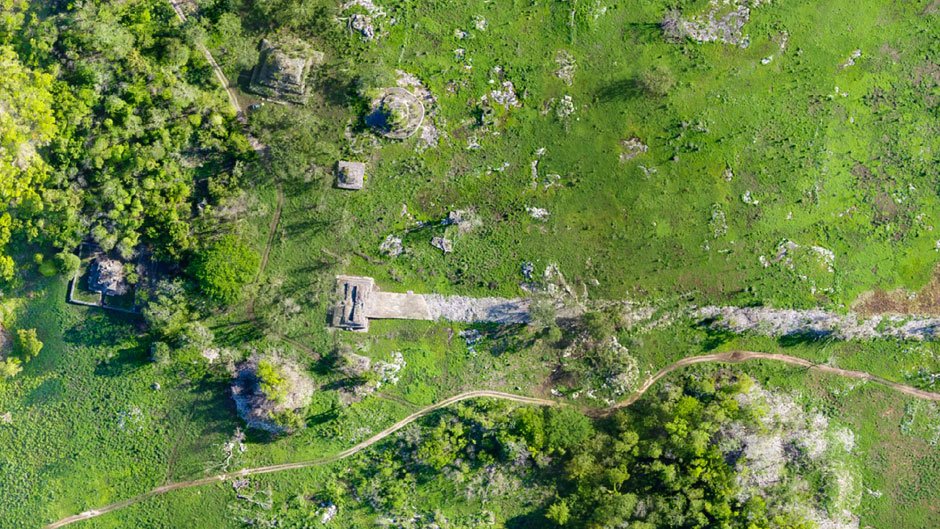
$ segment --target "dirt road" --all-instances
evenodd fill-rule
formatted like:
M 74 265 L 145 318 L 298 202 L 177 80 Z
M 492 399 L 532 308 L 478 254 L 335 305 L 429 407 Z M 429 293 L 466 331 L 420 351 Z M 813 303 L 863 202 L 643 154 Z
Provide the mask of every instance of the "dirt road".
M 176 490 L 223 482 L 242 477 L 305 468 L 327 464 L 349 457 L 376 444 L 411 423 L 433 412 L 461 401 L 478 398 L 495 398 L 529 405 L 550 406 L 565 405 L 562 402 L 495 391 L 478 390 L 461 393 L 414 412 L 382 431 L 346 450 L 316 459 L 244 469 L 195 480 L 166 484 L 134 497 L 102 507 L 64 518 L 48 525 L 45 529 L 55 529 L 122 509 L 152 497 Z M 705 363 L 738 363 L 754 360 L 774 361 L 844 377 L 873 382 L 895 391 L 917 398 L 940 402 L 940 394 L 930 392 L 888 380 L 866 372 L 842 369 L 783 354 L 746 351 L 731 351 L 722 353 L 684 358 L 662 369 L 650 377 L 632 395 L 601 412 L 608 413 L 632 405 L 657 382 L 670 373 L 688 366 Z
M 230 87 L 229 81 L 207 48 L 200 44 L 196 46 L 203 54 L 212 68 L 217 78 L 225 91 L 232 106 L 238 115 L 242 113 L 242 109 L 234 92 Z M 169 0 L 170 4 L 181 22 L 186 22 L 186 15 L 180 6 L 181 0 Z

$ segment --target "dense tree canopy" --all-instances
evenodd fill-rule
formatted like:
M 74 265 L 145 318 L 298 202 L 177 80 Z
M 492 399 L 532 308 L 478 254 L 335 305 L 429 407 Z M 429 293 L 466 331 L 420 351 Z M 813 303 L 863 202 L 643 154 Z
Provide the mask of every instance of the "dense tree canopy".
M 229 304 L 239 299 L 242 293 L 243 287 L 252 280 L 259 266 L 259 257 L 255 251 L 237 237 L 233 235 L 227 235 L 197 253 L 190 270 L 202 290 L 209 298 L 224 304 Z
M 253 154 L 203 55 L 194 51 L 194 35 L 179 23 L 169 3 L 157 0 L 134 0 L 118 3 L 94 2 L 48 5 L 11 0 L 2 0 L 0 20 L 0 153 L 0 249 L 16 235 L 70 252 L 86 237 L 127 260 L 147 245 L 157 257 L 173 261 L 185 260 L 198 241 L 196 224 L 204 208 L 228 199 L 242 180 L 229 177 L 239 161 Z M 14 269 L 11 259 L 0 253 L 0 277 L 10 279 Z M 75 271 L 74 260 L 63 256 L 58 265 L 67 273 Z M 211 233 L 212 225 L 201 225 L 200 233 Z

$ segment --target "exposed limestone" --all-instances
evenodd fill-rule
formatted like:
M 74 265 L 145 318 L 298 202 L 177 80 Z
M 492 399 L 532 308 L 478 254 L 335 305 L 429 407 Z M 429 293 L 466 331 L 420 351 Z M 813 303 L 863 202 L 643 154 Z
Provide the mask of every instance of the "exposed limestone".
M 263 357 L 256 353 L 237 367 L 234 382 L 231 388 L 237 411 L 248 427 L 264 430 L 273 433 L 279 433 L 289 431 L 288 427 L 279 423 L 278 418 L 284 414 L 295 412 L 307 406 L 314 392 L 314 382 L 305 374 L 300 366 L 276 353 L 270 354 Z M 281 379 L 282 387 L 277 388 L 279 393 L 275 395 L 266 392 L 259 374 L 259 368 L 264 362 L 273 368 Z
M 102 257 L 96 260 L 92 265 L 89 273 L 88 286 L 89 290 L 100 293 L 107 296 L 120 296 L 126 294 L 130 289 L 125 277 L 124 268 L 124 264 L 117 260 Z
M 551 213 L 546 209 L 538 207 L 534 207 L 526 206 L 525 209 L 528 214 L 534 219 L 539 220 L 547 220 Z
M 491 104 L 503 106 L 506 110 L 516 107 L 522 107 L 516 94 L 512 81 L 505 80 L 500 84 L 500 88 L 492 90 L 481 98 L 481 103 L 485 106 Z M 501 74 L 501 68 L 496 71 Z
M 474 298 L 462 296 L 443 296 L 434 294 L 424 295 L 428 305 L 432 319 L 469 323 L 480 323 L 485 322 L 509 324 L 527 323 L 529 319 L 528 307 L 530 301 L 522 299 L 487 298 Z
M 571 53 L 565 50 L 561 50 L 556 53 L 555 61 L 558 68 L 555 72 L 555 76 L 563 81 L 567 85 L 571 87 L 573 80 L 576 69 L 576 63 L 575 59 Z
M 620 161 L 623 162 L 631 160 L 642 154 L 646 153 L 648 150 L 648 146 L 637 137 L 632 137 L 621 142 L 622 151 L 620 155 Z
M 421 102 L 424 110 L 424 117 L 418 128 L 418 136 L 423 147 L 437 147 L 442 134 L 436 124 L 440 122 L 443 127 L 443 118 L 440 117 L 436 98 L 417 77 L 401 70 L 397 70 L 397 85 L 411 93 Z
M 712 0 L 704 13 L 692 16 L 688 16 L 676 10 L 670 11 L 664 16 L 661 27 L 667 39 L 675 42 L 687 38 L 699 43 L 718 42 L 734 45 L 744 48 L 748 47 L 750 43 L 750 36 L 743 32 L 745 24 L 749 21 L 750 10 L 762 4 L 766 0 Z
M 849 57 L 839 68 L 843 69 L 847 68 L 856 64 L 856 60 L 862 56 L 862 51 L 859 49 L 855 49 Z
M 411 136 L 421 129 L 425 119 L 425 107 L 416 95 L 403 88 L 397 86 L 384 89 L 372 102 L 372 111 L 366 118 L 366 123 L 380 134 L 386 138 L 402 140 Z
M 361 162 L 341 161 L 337 163 L 336 177 L 337 179 L 336 184 L 340 189 L 355 190 L 363 189 L 365 172 L 365 164 Z
M 751 332 L 775 337 L 792 336 L 831 337 L 844 340 L 861 340 L 883 338 L 894 338 L 906 340 L 936 340 L 940 326 L 940 318 L 918 318 L 895 315 L 883 315 L 865 319 L 854 313 L 840 314 L 818 309 L 799 310 L 764 307 L 724 307 L 710 306 L 693 310 L 693 315 L 704 320 L 711 320 L 710 324 L 738 333 Z
M 436 248 L 440 249 L 445 254 L 453 252 L 453 244 L 450 240 L 443 237 L 436 236 L 431 239 L 430 244 Z
M 735 396 L 742 408 L 759 410 L 756 423 L 733 422 L 722 428 L 715 443 L 735 470 L 735 476 L 740 490 L 738 499 L 743 502 L 753 497 L 767 497 L 767 492 L 782 484 L 794 490 L 806 490 L 809 484 L 803 481 L 802 474 L 807 470 L 816 470 L 826 485 L 820 488 L 820 494 L 825 495 L 817 505 L 791 502 L 770 506 L 775 511 L 790 512 L 814 521 L 817 527 L 831 529 L 854 529 L 858 527 L 858 517 L 853 514 L 860 502 L 861 497 L 857 473 L 844 462 L 848 445 L 843 442 L 831 444 L 828 439 L 854 437 L 852 430 L 831 428 L 828 419 L 822 414 L 806 410 L 789 394 L 768 391 L 754 384 L 747 392 Z
M 341 5 L 340 10 L 343 13 L 349 15 L 346 19 L 347 27 L 352 31 L 359 34 L 363 41 L 372 41 L 377 37 L 378 31 L 376 27 L 377 20 L 386 16 L 385 11 L 370 0 L 351 0 Z
M 402 254 L 404 250 L 402 238 L 392 235 L 388 235 L 379 247 L 380 252 L 393 258 Z

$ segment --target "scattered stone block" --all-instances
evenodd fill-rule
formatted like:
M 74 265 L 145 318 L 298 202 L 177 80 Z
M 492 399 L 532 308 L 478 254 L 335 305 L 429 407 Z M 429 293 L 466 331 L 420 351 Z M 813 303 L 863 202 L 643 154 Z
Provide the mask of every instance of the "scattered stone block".
M 445 254 L 453 252 L 453 244 L 450 240 L 443 237 L 434 237 L 431 241 L 431 245 L 441 250 Z
M 337 187 L 349 190 L 359 190 L 363 188 L 364 184 L 365 164 L 361 162 L 341 161 L 337 164 L 336 178 L 337 176 Z

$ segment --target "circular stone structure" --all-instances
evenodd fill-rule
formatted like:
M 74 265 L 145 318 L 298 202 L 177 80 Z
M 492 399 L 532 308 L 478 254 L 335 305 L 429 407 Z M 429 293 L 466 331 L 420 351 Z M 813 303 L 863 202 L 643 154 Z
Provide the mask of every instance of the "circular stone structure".
M 422 125 L 425 115 L 425 108 L 421 101 L 409 91 L 399 87 L 393 87 L 384 89 L 380 96 L 373 100 L 371 113 L 366 117 L 366 123 L 384 137 L 392 139 L 406 139 L 415 133 Z

